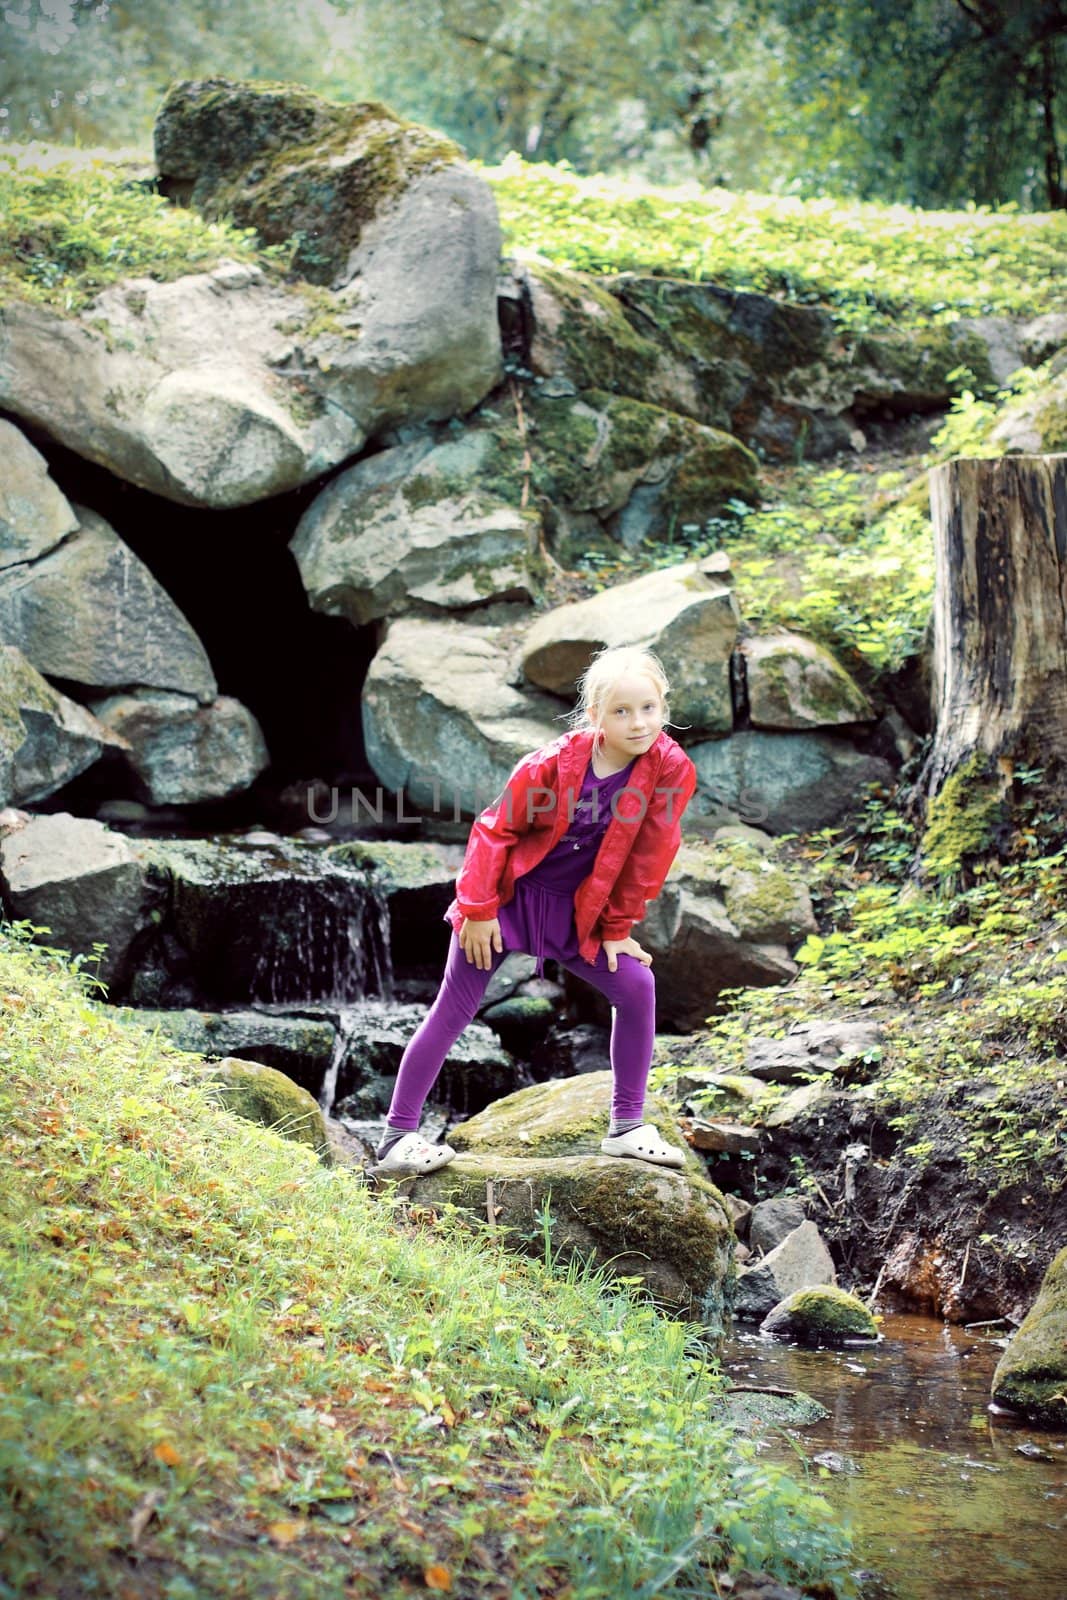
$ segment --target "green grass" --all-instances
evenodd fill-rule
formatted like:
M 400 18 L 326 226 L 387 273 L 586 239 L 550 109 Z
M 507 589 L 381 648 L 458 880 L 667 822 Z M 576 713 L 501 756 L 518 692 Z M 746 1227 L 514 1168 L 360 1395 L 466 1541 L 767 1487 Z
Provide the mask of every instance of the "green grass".
M 187 1057 L 120 1023 L 86 995 L 86 980 L 15 925 L 0 928 L 0 1595 L 159 1596 L 171 1600 L 271 1596 L 384 1600 L 428 1591 L 516 1600 L 631 1600 L 719 1594 L 716 1575 L 748 1565 L 844 1593 L 844 1539 L 820 1498 L 768 1464 L 709 1414 L 719 1384 L 688 1329 L 594 1277 L 517 1259 L 455 1219 L 374 1200 L 349 1168 L 322 1168 L 308 1151 L 220 1110 Z
M 136 179 L 97 160 L 79 165 L 64 163 L 39 167 L 22 166 L 10 156 L 0 156 L 0 292 L 76 312 L 103 288 L 123 278 L 143 276 L 169 281 L 187 272 L 209 270 L 223 258 L 262 262 L 266 253 L 256 249 L 253 231 L 205 221 L 196 211 L 176 207 Z
M 664 189 L 607 177 L 584 177 L 564 167 L 528 164 L 513 157 L 499 167 L 482 169 L 497 196 L 507 248 L 534 250 L 558 264 L 595 273 L 636 272 L 712 281 L 830 308 L 853 325 L 892 320 L 905 314 L 912 323 L 993 313 L 1033 316 L 1060 305 L 1067 262 L 1067 213 L 1026 214 L 980 210 L 946 213 L 828 199 L 810 200 L 720 190 Z

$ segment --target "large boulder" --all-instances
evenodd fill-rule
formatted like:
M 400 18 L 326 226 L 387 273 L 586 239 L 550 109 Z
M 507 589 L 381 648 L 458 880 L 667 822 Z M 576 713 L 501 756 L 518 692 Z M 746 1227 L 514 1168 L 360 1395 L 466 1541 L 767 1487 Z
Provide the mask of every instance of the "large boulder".
M 407 794 L 416 806 L 443 816 L 473 815 L 498 796 L 516 762 L 532 750 L 552 741 L 562 732 L 558 701 L 535 691 L 519 691 L 510 685 L 509 637 L 503 628 L 402 618 L 391 623 L 384 643 L 372 661 L 362 690 L 363 728 L 367 757 L 380 781 L 389 789 Z
M 758 466 L 755 456 L 731 434 L 636 398 L 590 389 L 578 395 L 547 393 L 546 386 L 528 393 L 525 409 L 533 488 L 553 505 L 557 522 L 554 539 L 566 559 L 602 537 L 634 550 L 645 540 L 665 539 L 684 526 L 699 527 L 731 498 L 756 499 Z
M 210 1084 L 216 1097 L 224 1109 L 244 1119 L 265 1126 L 292 1142 L 310 1145 L 327 1165 L 332 1161 L 323 1113 L 312 1095 L 274 1068 L 254 1061 L 224 1058 L 204 1069 L 202 1080 Z
M 52 794 L 93 764 L 106 749 L 126 750 L 126 742 L 82 706 L 55 690 L 13 645 L 0 645 L 0 806 L 33 804 Z
M 604 286 L 620 300 L 635 331 L 659 344 L 671 361 L 688 365 L 693 374 L 700 420 L 733 433 L 770 457 L 793 459 L 800 448 L 808 457 L 827 455 L 858 441 L 857 431 L 869 415 L 943 409 L 964 384 L 963 368 L 989 384 L 995 377 L 987 331 L 962 321 L 951 326 L 901 332 L 850 330 L 828 312 L 718 285 L 624 274 L 608 280 Z
M 126 758 L 139 798 L 152 805 L 180 805 L 221 799 L 247 789 L 269 764 L 269 754 L 260 726 L 250 711 L 237 700 L 221 695 L 205 706 L 191 696 L 154 690 L 137 690 L 90 703 L 95 716 L 128 743 Z
M 137 845 L 138 857 L 167 896 L 168 914 L 158 948 L 145 957 L 137 994 L 153 1003 L 172 1003 L 166 984 L 167 969 L 180 960 L 186 977 L 209 1007 L 218 1003 L 279 1002 L 333 998 L 351 1002 L 368 993 L 380 993 L 387 979 L 387 953 L 377 911 L 362 873 L 326 856 L 321 849 L 289 840 L 264 844 L 191 839 L 142 839 Z
M 417 605 L 431 611 L 467 610 L 497 600 L 531 600 L 536 589 L 535 564 L 542 527 L 538 512 L 520 507 L 518 487 L 507 500 L 492 485 L 491 473 L 495 439 L 489 430 L 472 429 L 435 446 L 429 437 L 387 450 L 360 462 L 331 482 L 305 511 L 291 544 L 313 611 L 345 616 L 356 625 L 387 616 L 410 614 Z
M 535 619 L 522 644 L 522 670 L 530 683 L 568 697 L 595 653 L 605 646 L 636 642 L 656 650 L 671 683 L 670 706 L 673 722 L 702 733 L 729 731 L 733 725 L 730 667 L 740 616 L 732 588 L 723 580 L 725 563 L 715 555 L 702 562 L 690 562 L 652 572 L 605 590 L 586 599 L 556 607 Z
M 692 808 L 694 825 L 702 815 L 741 817 L 775 834 L 813 831 L 836 822 L 856 806 L 866 785 L 892 782 L 892 768 L 882 757 L 861 752 L 842 736 L 820 731 L 784 732 L 743 729 L 725 739 L 700 741 L 687 750 L 698 771 L 698 790 Z
M 803 729 L 871 721 L 875 714 L 864 692 L 828 650 L 811 639 L 786 631 L 744 639 L 739 647 L 744 666 L 749 715 L 753 727 L 775 729 Z
M 782 983 L 797 972 L 787 948 L 816 928 L 810 897 L 802 884 L 755 848 L 737 839 L 724 838 L 704 845 L 684 843 L 657 899 L 651 902 L 635 934 L 654 957 L 657 989 L 657 1011 L 661 1022 L 684 1031 L 701 1027 L 725 988 Z
M 263 242 L 291 244 L 294 271 L 306 281 L 232 261 L 167 282 L 128 279 L 103 291 L 77 316 L 11 297 L 0 320 L 0 404 L 117 475 L 180 503 L 221 507 L 250 503 L 306 483 L 359 452 L 366 440 L 394 425 L 465 414 L 491 389 L 500 372 L 500 344 L 496 311 L 499 229 L 492 193 L 445 139 L 401 123 L 381 106 L 333 106 L 300 89 L 213 81 L 174 85 L 161 113 L 156 146 L 165 184 L 212 216 L 228 215 L 257 229 Z
M 448 1138 L 461 1152 L 453 1163 L 416 1183 L 415 1192 L 420 1204 L 453 1203 L 498 1227 L 506 1244 L 544 1258 L 547 1237 L 552 1259 L 564 1263 L 576 1257 L 601 1265 L 613 1275 L 638 1277 L 667 1311 L 703 1323 L 712 1339 L 722 1338 L 732 1271 L 733 1234 L 719 1193 L 700 1173 L 690 1152 L 683 1171 L 600 1155 L 598 1145 L 606 1130 L 611 1090 L 610 1071 L 522 1089 L 451 1132 Z M 662 1107 L 651 1101 L 647 1112 L 668 1138 L 680 1143 L 677 1129 Z
M 5 911 L 10 918 L 27 919 L 50 932 L 50 943 L 87 958 L 90 971 L 112 989 L 123 986 L 135 942 L 158 904 L 144 868 L 128 840 L 96 821 L 61 812 L 37 817 L 0 838 L 0 885 Z M 94 944 L 107 946 L 96 968 Z
M 998 1363 L 992 1381 L 992 1398 L 996 1404 L 1018 1412 L 1035 1422 L 1063 1429 L 1067 1427 L 1067 1248 L 1063 1248 L 1048 1269 L 1037 1298 Z
M 705 420 L 692 370 L 630 324 L 619 302 L 593 275 L 560 267 L 541 258 L 526 254 L 510 262 L 501 291 L 502 322 L 524 351 L 528 369 L 548 392 L 595 390 L 644 398 L 653 404 Z
M 47 462 L 12 423 L 0 419 L 0 460 L 3 470 L 0 476 L 0 569 L 34 560 L 51 549 L 78 526 L 77 515 L 49 475 Z
M 208 704 L 218 690 L 207 654 L 187 620 L 148 569 L 103 518 L 90 511 L 78 509 L 78 528 L 38 559 L 0 571 L 0 638 L 17 645 L 40 672 L 89 688 L 143 686 L 180 692 Z
M 239 1058 L 261 1063 L 317 1096 L 335 1053 L 338 1033 L 330 1020 L 274 1014 L 262 1010 L 236 1009 L 220 1013 L 203 1012 L 192 1008 L 170 1009 L 140 1008 L 119 1014 L 132 1025 L 158 1031 L 178 1049 L 210 1058 Z
M 837 1019 L 800 1021 L 782 1039 L 756 1035 L 749 1040 L 746 1049 L 746 1070 L 752 1077 L 766 1082 L 785 1083 L 803 1082 L 828 1073 L 849 1080 L 864 1076 L 864 1067 L 877 1061 L 881 1055 L 885 1032 L 878 1024 L 867 1021 L 851 1022 Z

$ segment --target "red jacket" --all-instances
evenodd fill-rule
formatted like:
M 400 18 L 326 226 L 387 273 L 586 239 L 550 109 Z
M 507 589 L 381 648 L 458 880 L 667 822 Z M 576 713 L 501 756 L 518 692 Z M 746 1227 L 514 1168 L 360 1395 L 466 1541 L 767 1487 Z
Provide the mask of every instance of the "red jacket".
M 580 955 L 593 965 L 603 939 L 624 940 L 660 890 L 680 843 L 682 814 L 696 787 L 696 772 L 692 762 L 668 733 L 660 732 L 650 749 L 636 759 L 626 787 L 620 791 L 591 871 L 575 893 L 575 913 Z M 499 798 L 475 819 L 447 919 L 458 934 L 464 919 L 491 920 L 512 897 L 516 880 L 536 866 L 560 839 L 572 817 L 592 751 L 594 730 L 580 729 L 567 733 L 518 762 Z

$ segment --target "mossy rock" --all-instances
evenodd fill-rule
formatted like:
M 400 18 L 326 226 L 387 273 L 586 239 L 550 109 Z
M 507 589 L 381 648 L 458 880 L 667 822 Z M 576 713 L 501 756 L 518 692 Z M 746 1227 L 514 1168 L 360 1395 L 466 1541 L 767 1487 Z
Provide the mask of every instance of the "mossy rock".
M 291 269 L 313 283 L 332 285 L 344 281 L 349 259 L 367 223 L 408 186 L 415 174 L 461 161 L 460 149 L 441 135 L 403 120 L 379 103 L 334 104 L 296 85 L 244 83 L 221 78 L 177 83 L 170 90 L 159 113 L 155 133 L 157 160 L 162 176 L 190 183 L 189 200 L 209 219 L 227 218 L 240 226 L 254 228 L 265 246 L 292 242 Z
M 876 1340 L 880 1337 L 877 1323 L 865 1305 L 857 1297 L 834 1285 L 823 1285 L 800 1290 L 778 1303 L 760 1324 L 760 1333 L 801 1344 L 831 1346 L 858 1340 Z
M 827 1419 L 830 1414 L 825 1407 L 808 1394 L 798 1391 L 787 1394 L 771 1394 L 739 1390 L 728 1392 L 713 1402 L 713 1413 L 739 1431 L 748 1435 L 761 1435 L 777 1429 L 809 1426 Z
M 254 1062 L 226 1057 L 204 1069 L 204 1078 L 213 1084 L 224 1107 L 236 1115 L 269 1128 L 290 1141 L 311 1146 L 326 1165 L 332 1161 L 322 1111 L 310 1093 L 273 1068 Z
M 352 840 L 328 848 L 324 853 L 328 858 L 367 872 L 376 884 L 388 894 L 403 890 L 418 890 L 453 882 L 459 865 L 453 853 L 438 845 L 422 841 Z
M 733 1232 L 717 1190 L 703 1178 L 642 1162 L 601 1156 L 504 1156 L 481 1149 L 463 1154 L 446 1167 L 416 1182 L 415 1197 L 420 1204 L 452 1204 L 494 1225 L 510 1248 L 545 1259 L 547 1243 L 551 1261 L 562 1266 L 577 1258 L 603 1268 L 612 1276 L 638 1278 L 667 1313 L 703 1323 L 712 1342 L 723 1338 L 733 1272 Z M 514 1102 L 537 1091 L 528 1090 L 507 1098 Z
M 928 872 L 940 876 L 953 876 L 966 861 L 987 851 L 991 845 L 995 829 L 1007 818 L 1008 810 L 1005 794 L 1005 781 L 992 760 L 977 752 L 951 774 L 929 804 L 921 846 L 923 863 Z
M 602 1071 L 535 1085 L 496 1101 L 479 1115 L 453 1129 L 448 1138 L 454 1147 L 481 1156 L 519 1156 L 535 1158 L 599 1154 L 600 1143 L 608 1128 L 613 1073 Z M 702 1177 L 704 1168 L 698 1157 L 684 1145 L 677 1123 L 665 1105 L 654 1097 L 646 1099 L 645 1119 L 656 1127 L 664 1138 L 685 1152 L 687 1170 Z
M 992 1398 L 995 1403 L 1020 1413 L 1035 1423 L 1063 1429 L 1067 1428 L 1067 1247 L 1054 1258 L 1044 1279 L 1036 1300 L 999 1361 L 992 1380 Z

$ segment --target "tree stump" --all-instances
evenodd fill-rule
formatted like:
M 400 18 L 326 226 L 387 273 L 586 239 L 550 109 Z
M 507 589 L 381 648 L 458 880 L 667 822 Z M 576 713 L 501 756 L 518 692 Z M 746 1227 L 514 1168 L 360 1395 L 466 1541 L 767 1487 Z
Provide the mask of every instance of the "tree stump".
M 999 758 L 1005 784 L 1010 777 L 1013 758 L 1058 768 L 1067 761 L 1067 454 L 954 460 L 931 471 L 930 487 L 935 546 L 933 701 L 936 720 L 934 743 L 920 786 L 933 798 L 956 770 L 976 757 Z

